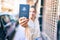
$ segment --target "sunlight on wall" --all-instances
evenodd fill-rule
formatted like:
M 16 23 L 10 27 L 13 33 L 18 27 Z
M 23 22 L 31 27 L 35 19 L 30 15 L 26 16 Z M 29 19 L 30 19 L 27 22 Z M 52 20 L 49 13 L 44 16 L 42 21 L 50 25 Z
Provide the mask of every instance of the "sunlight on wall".
M 59 0 L 58 5 L 58 15 L 60 15 L 60 0 Z
M 0 13 L 1 11 L 1 0 L 0 1 Z
M 26 4 L 26 0 L 14 0 L 14 12 L 12 13 L 17 13 L 15 14 L 19 13 L 19 4 Z

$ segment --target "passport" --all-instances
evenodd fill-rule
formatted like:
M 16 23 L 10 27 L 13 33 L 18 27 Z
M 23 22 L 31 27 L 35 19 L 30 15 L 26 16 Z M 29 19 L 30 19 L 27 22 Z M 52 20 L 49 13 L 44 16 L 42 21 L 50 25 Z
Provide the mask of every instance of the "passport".
M 30 6 L 27 4 L 20 4 L 19 14 L 19 18 L 22 17 L 30 18 L 29 17 L 29 12 Z

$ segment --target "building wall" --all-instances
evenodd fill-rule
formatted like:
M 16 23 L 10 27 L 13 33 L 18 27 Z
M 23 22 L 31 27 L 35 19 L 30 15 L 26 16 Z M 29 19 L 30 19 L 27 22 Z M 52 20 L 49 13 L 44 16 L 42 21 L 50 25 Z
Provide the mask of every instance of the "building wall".
M 27 3 L 26 0 L 22 1 L 24 0 L 1 0 L 1 6 L 2 4 L 1 12 L 6 12 L 12 14 L 13 13 L 14 14 L 18 14 L 19 12 L 19 4 L 26 4 Z M 10 10 L 12 11 L 9 11 Z
M 0 13 L 1 11 L 1 0 L 0 1 Z
M 43 32 L 47 35 L 50 40 L 57 40 L 57 27 L 58 15 L 58 10 L 57 12 L 58 6 L 58 0 L 48 0 L 50 1 L 44 0 L 44 4 L 43 13 Z
M 12 0 L 1 0 L 2 9 L 1 7 L 2 12 L 9 11 L 11 9 L 12 11 L 14 4 Z
M 60 0 L 58 0 L 58 15 L 60 15 Z

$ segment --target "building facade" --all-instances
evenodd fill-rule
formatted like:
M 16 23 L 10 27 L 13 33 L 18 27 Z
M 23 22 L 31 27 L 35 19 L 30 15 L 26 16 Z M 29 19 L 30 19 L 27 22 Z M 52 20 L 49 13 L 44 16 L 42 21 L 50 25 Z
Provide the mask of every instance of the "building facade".
M 48 0 L 50 1 L 44 0 L 43 13 L 43 26 L 42 24 L 43 28 L 43 33 L 48 39 L 49 40 L 57 40 L 57 28 L 58 16 L 58 0 Z

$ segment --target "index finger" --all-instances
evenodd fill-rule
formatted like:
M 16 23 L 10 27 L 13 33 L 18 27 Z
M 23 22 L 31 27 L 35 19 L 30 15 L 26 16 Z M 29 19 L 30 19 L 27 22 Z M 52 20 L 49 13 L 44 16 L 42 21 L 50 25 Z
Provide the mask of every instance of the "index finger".
M 26 17 L 22 17 L 18 20 L 21 21 L 23 20 L 26 19 Z

